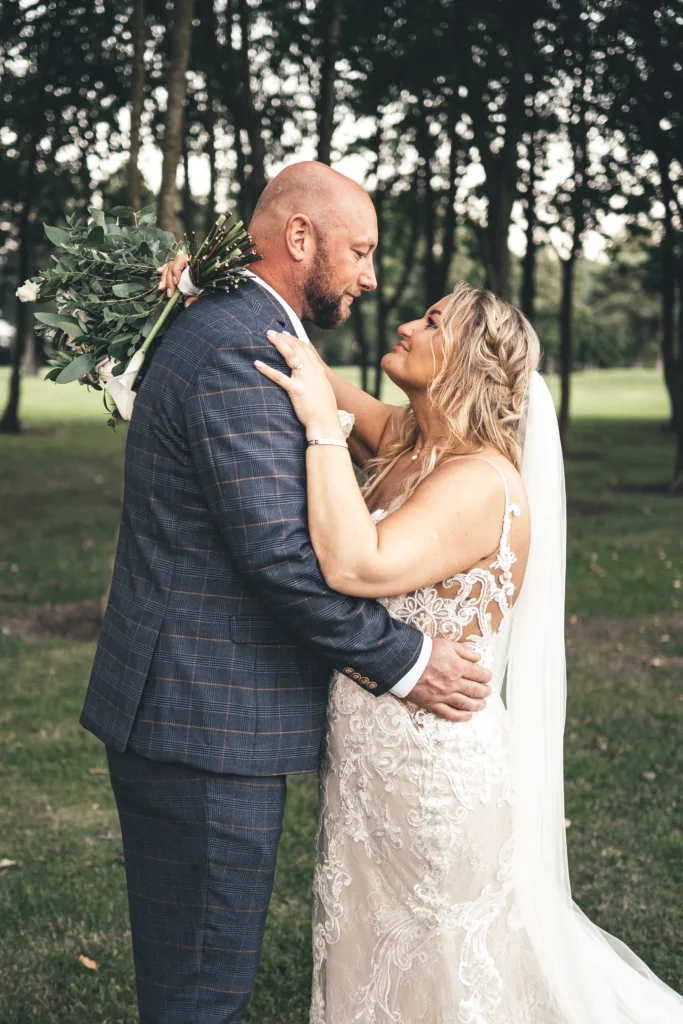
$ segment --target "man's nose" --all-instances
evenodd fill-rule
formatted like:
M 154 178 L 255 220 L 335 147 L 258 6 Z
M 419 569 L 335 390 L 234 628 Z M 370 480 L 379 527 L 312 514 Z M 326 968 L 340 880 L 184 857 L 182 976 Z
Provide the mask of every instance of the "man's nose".
M 377 281 L 373 265 L 371 264 L 370 268 L 363 270 L 358 280 L 359 287 L 366 291 L 376 290 L 377 286 Z

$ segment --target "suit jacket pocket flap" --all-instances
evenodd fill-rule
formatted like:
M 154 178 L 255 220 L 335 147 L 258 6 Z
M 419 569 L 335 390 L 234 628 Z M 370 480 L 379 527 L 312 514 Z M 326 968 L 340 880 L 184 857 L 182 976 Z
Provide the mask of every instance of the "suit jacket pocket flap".
M 294 635 L 279 624 L 269 619 L 245 616 L 232 619 L 230 625 L 230 636 L 233 643 L 240 644 L 267 645 L 292 645 L 296 642 Z

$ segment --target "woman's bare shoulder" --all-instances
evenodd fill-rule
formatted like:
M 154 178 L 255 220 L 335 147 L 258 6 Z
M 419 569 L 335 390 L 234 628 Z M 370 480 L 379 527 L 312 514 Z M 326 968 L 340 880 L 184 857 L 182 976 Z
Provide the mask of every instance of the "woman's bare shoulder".
M 524 511 L 528 505 L 521 475 L 512 462 L 500 453 L 487 451 L 475 455 L 457 456 L 446 459 L 431 472 L 420 485 L 415 493 L 422 491 L 423 500 L 455 505 L 461 507 L 465 503 L 477 513 L 498 502 L 504 493 L 505 479 L 510 500 Z

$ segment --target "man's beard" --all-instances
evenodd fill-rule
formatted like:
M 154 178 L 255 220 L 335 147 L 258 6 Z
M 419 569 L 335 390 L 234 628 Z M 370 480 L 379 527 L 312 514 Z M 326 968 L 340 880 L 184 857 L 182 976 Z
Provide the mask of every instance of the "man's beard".
M 350 312 L 343 309 L 343 294 L 335 295 L 330 292 L 331 264 L 327 253 L 323 251 L 320 256 L 315 272 L 308 281 L 305 288 L 305 297 L 311 320 L 319 327 L 323 329 L 333 329 L 345 322 Z

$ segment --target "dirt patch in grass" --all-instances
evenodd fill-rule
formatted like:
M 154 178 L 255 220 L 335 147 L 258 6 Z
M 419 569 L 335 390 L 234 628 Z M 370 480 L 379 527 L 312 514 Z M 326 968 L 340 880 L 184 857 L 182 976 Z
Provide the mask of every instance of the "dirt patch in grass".
M 612 671 L 637 668 L 641 669 L 680 664 L 680 640 L 683 636 L 683 612 L 644 616 L 636 620 L 623 620 L 598 616 L 572 617 L 568 620 L 566 632 L 569 662 L 585 661 L 596 669 L 600 663 Z
M 660 637 L 667 636 L 672 640 L 676 641 L 683 636 L 683 611 L 644 616 L 635 620 L 613 618 L 594 615 L 572 616 L 567 625 L 568 636 L 575 634 L 586 640 L 603 642 L 607 639 L 624 642 L 635 642 L 637 647 L 643 651 L 647 648 L 656 633 Z
M 642 723 L 646 733 L 654 729 L 652 715 L 678 716 L 683 698 L 683 686 L 680 667 L 683 663 L 683 612 L 641 617 L 635 620 L 621 620 L 599 616 L 573 617 L 567 622 L 566 635 L 569 684 L 568 716 L 584 714 L 590 703 L 595 707 L 588 712 L 606 723 L 621 717 L 625 712 Z
M 97 641 L 102 623 L 102 606 L 100 598 L 66 603 L 51 603 L 27 608 L 21 615 L 7 620 L 2 627 L 4 635 L 18 638 L 28 642 L 37 642 L 64 639 L 78 642 L 91 643 Z

